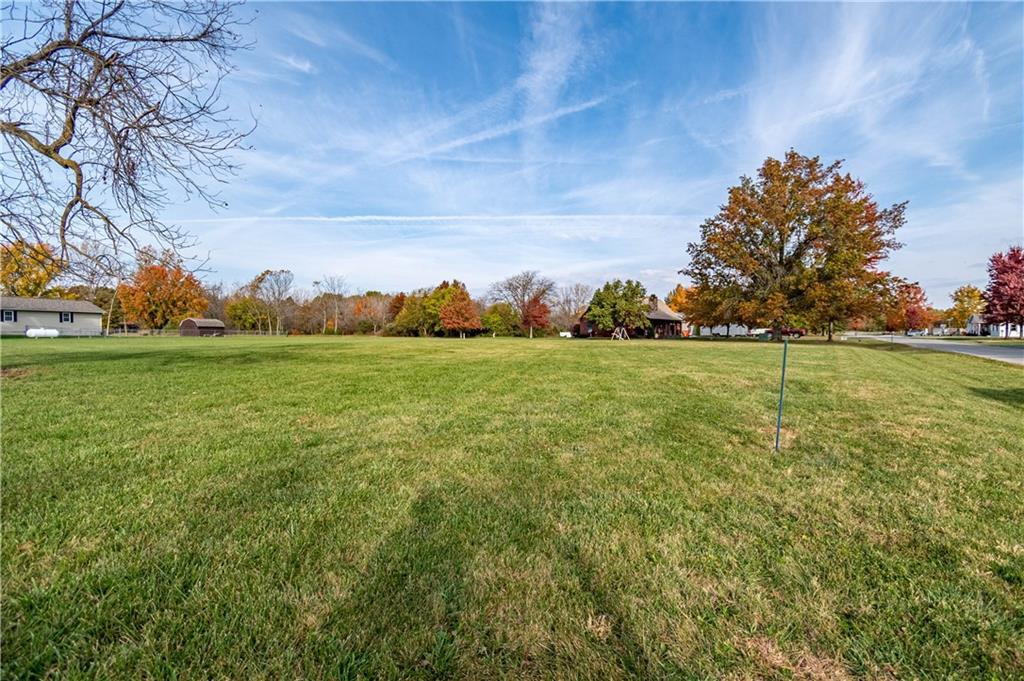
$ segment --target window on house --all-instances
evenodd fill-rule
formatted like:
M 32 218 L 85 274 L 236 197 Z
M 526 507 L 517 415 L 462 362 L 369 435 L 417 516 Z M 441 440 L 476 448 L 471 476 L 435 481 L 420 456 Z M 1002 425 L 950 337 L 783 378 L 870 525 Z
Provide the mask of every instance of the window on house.
M 14 310 L 2 310 L 2 322 L 12 322 L 16 321 L 15 314 Z
M 60 323 L 72 323 L 72 313 L 68 312 L 60 312 Z

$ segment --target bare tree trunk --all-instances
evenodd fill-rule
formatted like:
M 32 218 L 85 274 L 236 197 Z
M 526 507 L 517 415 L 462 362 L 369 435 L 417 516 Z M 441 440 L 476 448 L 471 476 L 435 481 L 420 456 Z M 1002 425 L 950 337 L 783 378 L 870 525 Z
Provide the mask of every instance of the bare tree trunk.
M 105 333 L 106 337 L 110 335 L 110 326 L 114 304 L 115 303 L 120 283 L 120 279 L 118 279 L 114 288 L 109 309 Z
M 532 339 L 533 339 L 533 329 L 532 324 L 529 328 L 529 338 Z
M 827 338 L 827 342 L 832 342 L 833 338 L 833 321 L 830 320 L 828 323 Z

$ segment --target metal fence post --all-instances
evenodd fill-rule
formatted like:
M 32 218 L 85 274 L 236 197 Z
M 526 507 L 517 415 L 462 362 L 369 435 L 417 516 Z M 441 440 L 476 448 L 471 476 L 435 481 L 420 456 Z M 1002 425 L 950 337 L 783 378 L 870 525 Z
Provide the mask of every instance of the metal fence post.
M 788 351 L 788 337 L 784 342 L 780 388 L 775 439 L 775 451 L 780 452 L 780 436 L 784 399 L 785 381 Z

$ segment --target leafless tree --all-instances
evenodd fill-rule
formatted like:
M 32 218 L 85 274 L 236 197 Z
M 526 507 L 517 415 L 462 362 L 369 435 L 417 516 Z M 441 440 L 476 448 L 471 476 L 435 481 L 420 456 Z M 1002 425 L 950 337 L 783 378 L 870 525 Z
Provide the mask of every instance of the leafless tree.
M 570 329 L 578 319 L 583 309 L 592 299 L 595 288 L 586 284 L 578 283 L 560 287 L 555 296 L 554 323 L 562 330 Z
M 11 1 L 0 8 L 0 138 L 0 221 L 3 241 L 43 242 L 55 247 L 54 257 L 70 268 L 96 268 L 116 274 L 118 260 L 132 260 L 143 245 L 179 252 L 194 243 L 186 231 L 161 221 L 159 214 L 173 193 L 221 205 L 207 182 L 224 182 L 235 170 L 230 154 L 252 129 L 241 131 L 220 102 L 220 84 L 230 71 L 229 56 L 244 45 L 239 31 L 245 20 L 237 17 L 237 4 L 189 0 Z
M 366 295 L 363 302 L 364 318 L 370 321 L 373 325 L 373 333 L 375 334 L 387 324 L 389 309 L 392 298 L 393 297 L 385 294 L 374 294 L 370 295 Z
M 218 282 L 205 285 L 203 294 L 208 302 L 205 316 L 217 319 L 224 320 L 226 316 L 225 308 L 228 297 L 222 282 Z
M 343 276 L 332 275 L 326 275 L 320 281 L 313 283 L 329 303 L 328 304 L 329 311 L 333 313 L 333 329 L 336 334 L 339 329 L 339 322 L 342 311 L 342 300 L 347 292 L 347 283 Z M 324 332 L 326 332 L 327 311 L 325 309 Z
M 508 303 L 521 319 L 528 303 L 533 297 L 538 297 L 545 302 L 549 301 L 556 285 L 553 281 L 541 276 L 537 271 L 525 271 L 491 285 L 488 295 L 491 300 Z
M 274 315 L 274 328 L 277 335 L 281 335 L 282 327 L 282 321 L 284 317 L 289 297 L 292 291 L 294 276 L 290 270 L 268 270 L 263 273 L 261 289 L 264 300 Z

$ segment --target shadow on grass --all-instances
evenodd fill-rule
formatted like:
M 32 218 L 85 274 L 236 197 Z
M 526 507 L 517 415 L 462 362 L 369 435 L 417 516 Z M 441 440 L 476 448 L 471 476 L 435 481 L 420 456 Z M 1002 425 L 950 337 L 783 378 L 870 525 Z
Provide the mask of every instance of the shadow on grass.
M 59 366 L 63 364 L 104 363 L 118 363 L 145 360 L 148 366 L 161 367 L 172 367 L 206 363 L 219 365 L 251 365 L 265 363 L 293 362 L 304 359 L 311 361 L 318 358 L 300 349 L 288 349 L 277 346 L 256 350 L 226 351 L 208 346 L 201 348 L 162 348 L 142 351 L 106 350 L 93 350 L 62 352 L 47 352 L 20 357 L 14 361 L 4 361 L 3 369 L 17 369 L 41 366 Z
M 612 587 L 602 582 L 600 566 L 593 564 L 574 541 L 554 538 L 550 520 L 515 501 L 515 496 L 497 497 L 456 482 L 447 482 L 424 489 L 410 508 L 408 522 L 387 535 L 367 564 L 360 585 L 321 629 L 334 639 L 322 642 L 322 668 L 333 670 L 342 679 L 393 677 L 458 678 L 477 666 L 499 671 L 494 676 L 521 674 L 524 669 L 558 669 L 560 653 L 552 650 L 525 650 L 507 638 L 507 632 L 480 619 L 479 562 L 481 553 L 501 546 L 523 555 L 540 555 L 565 565 L 576 578 L 579 589 L 595 610 L 614 623 L 607 644 L 620 670 L 630 676 L 650 677 L 672 665 L 650 648 L 632 627 L 629 607 Z
M 981 387 L 971 387 L 970 389 L 974 394 L 1012 406 L 1019 407 L 1024 407 L 1024 388 L 1012 388 L 1004 389 Z
M 340 678 L 374 678 L 394 671 L 414 669 L 427 678 L 452 677 L 455 671 L 459 622 L 465 607 L 468 571 L 473 558 L 472 546 L 484 539 L 478 534 L 483 530 L 477 521 L 461 526 L 467 518 L 491 515 L 495 510 L 484 500 L 475 497 L 463 486 L 450 483 L 430 488 L 421 493 L 410 510 L 408 523 L 392 532 L 380 545 L 368 563 L 359 587 L 324 629 L 347 634 L 341 642 L 344 652 L 334 663 Z

